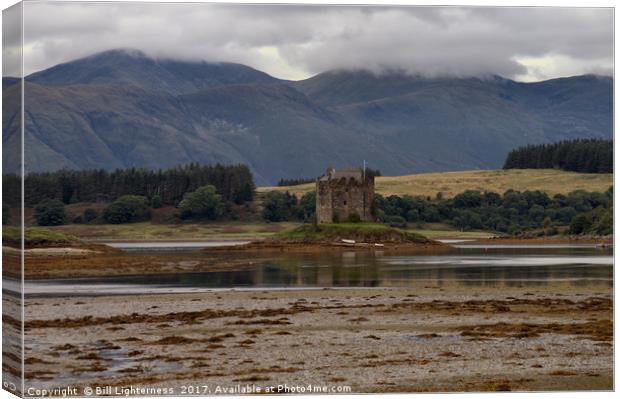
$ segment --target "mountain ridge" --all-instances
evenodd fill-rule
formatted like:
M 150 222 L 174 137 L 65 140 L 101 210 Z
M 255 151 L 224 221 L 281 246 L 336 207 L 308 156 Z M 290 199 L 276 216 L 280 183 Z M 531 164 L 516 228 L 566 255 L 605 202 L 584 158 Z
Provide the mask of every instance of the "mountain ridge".
M 381 75 L 361 71 L 331 71 L 297 82 L 281 80 L 241 64 L 200 62 L 150 58 L 142 53 L 113 50 L 48 68 L 25 78 L 26 170 L 39 171 L 67 168 L 167 167 L 190 162 L 213 163 L 247 163 L 259 184 L 272 184 L 279 179 L 320 174 L 327 166 L 341 167 L 359 165 L 364 159 L 385 174 L 407 174 L 426 171 L 499 168 L 508 151 L 517 146 L 580 137 L 613 137 L 613 78 L 587 75 L 529 83 L 518 82 L 496 76 L 486 78 L 426 77 L 401 74 L 394 72 Z M 15 107 L 9 103 L 18 101 L 19 90 L 13 86 L 16 81 L 4 77 L 3 96 L 6 106 L 3 124 L 4 166 L 6 171 L 13 171 L 16 159 L 6 151 L 16 144 Z

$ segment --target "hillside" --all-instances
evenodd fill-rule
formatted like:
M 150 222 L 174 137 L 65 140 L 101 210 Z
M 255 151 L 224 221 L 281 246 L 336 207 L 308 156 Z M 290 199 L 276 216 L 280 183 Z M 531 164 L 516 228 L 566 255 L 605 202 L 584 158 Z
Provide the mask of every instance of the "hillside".
M 458 172 L 428 173 L 404 176 L 385 177 L 377 177 L 375 181 L 377 193 L 385 196 L 394 195 L 430 196 L 435 197 L 438 192 L 442 192 L 445 199 L 467 190 L 492 191 L 500 194 L 511 188 L 518 191 L 531 190 L 540 190 L 552 195 L 559 193 L 564 194 L 576 190 L 603 192 L 613 185 L 613 174 L 588 174 L 546 169 L 537 169 L 525 170 L 513 169 L 511 170 L 483 170 Z M 314 190 L 314 183 L 296 186 L 286 187 L 260 187 L 256 190 L 260 193 L 276 190 L 283 191 L 289 191 L 298 195 Z
M 182 163 L 244 163 L 250 167 L 258 185 L 273 185 L 278 179 L 318 175 L 329 165 L 338 168 L 359 165 L 364 160 L 387 175 L 402 175 L 419 172 L 500 168 L 509 150 L 525 144 L 550 142 L 579 137 L 612 137 L 612 104 L 613 82 L 611 78 L 588 75 L 533 83 L 521 83 L 498 77 L 478 78 L 427 78 L 395 72 L 377 75 L 361 71 L 332 71 L 298 82 L 283 81 L 241 64 L 198 62 L 151 58 L 136 50 L 112 50 L 49 68 L 26 77 L 25 94 L 26 171 L 45 171 L 67 168 L 76 169 L 134 167 L 164 168 Z M 18 170 L 15 155 L 20 131 L 18 114 L 19 88 L 10 78 L 4 78 L 3 165 L 5 172 Z

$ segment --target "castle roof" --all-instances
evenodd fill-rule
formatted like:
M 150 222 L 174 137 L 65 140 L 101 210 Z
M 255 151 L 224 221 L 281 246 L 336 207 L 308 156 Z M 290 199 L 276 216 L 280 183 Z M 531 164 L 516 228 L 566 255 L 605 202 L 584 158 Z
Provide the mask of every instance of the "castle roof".
M 318 179 L 322 181 L 326 181 L 332 179 L 339 179 L 344 178 L 348 179 L 352 178 L 361 181 L 363 176 L 362 175 L 362 171 L 358 168 L 346 169 L 336 170 L 332 168 L 328 168 L 324 175 Z

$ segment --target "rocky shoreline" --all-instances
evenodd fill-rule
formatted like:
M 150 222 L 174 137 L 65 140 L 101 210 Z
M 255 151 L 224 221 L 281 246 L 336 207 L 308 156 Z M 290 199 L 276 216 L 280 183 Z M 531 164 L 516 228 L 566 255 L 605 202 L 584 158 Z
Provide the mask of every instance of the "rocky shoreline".
M 421 283 L 408 288 L 372 288 L 241 292 L 233 290 L 187 294 L 62 298 L 33 298 L 26 301 L 26 336 L 42 345 L 26 348 L 27 385 L 45 389 L 68 377 L 78 388 L 90 385 L 165 387 L 180 389 L 187 385 L 227 386 L 249 383 L 257 386 L 314 384 L 350 387 L 352 393 L 371 392 L 609 390 L 613 388 L 613 355 L 612 290 L 608 287 L 584 287 L 556 283 L 538 287 L 480 287 L 475 290 L 465 287 L 438 286 Z

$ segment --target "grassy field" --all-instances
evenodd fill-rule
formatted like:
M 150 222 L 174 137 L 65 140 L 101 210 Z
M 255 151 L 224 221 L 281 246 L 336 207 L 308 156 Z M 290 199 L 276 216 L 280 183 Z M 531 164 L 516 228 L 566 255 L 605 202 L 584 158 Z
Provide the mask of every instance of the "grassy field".
M 337 241 L 344 238 L 356 240 L 360 242 L 397 242 L 401 243 L 406 242 L 424 243 L 429 241 L 425 237 L 409 230 L 403 230 L 394 228 L 378 223 L 348 223 L 330 224 L 326 223 L 318 226 L 307 224 L 302 225 L 292 230 L 288 230 L 275 235 L 275 238 L 296 240 L 327 241 Z
M 224 222 L 197 224 L 155 224 L 148 222 L 117 225 L 111 224 L 96 224 L 92 225 L 74 224 L 47 228 L 51 230 L 90 240 L 208 240 L 246 240 L 266 237 L 293 228 L 299 224 L 293 222 L 275 223 L 262 223 Z
M 495 233 L 486 231 L 461 231 L 450 225 L 441 223 L 426 223 L 422 228 L 410 227 L 405 230 L 433 239 L 449 238 L 452 239 L 474 239 L 487 238 L 496 234 Z M 414 224 L 409 225 L 414 227 Z
M 392 195 L 435 196 L 440 191 L 445 198 L 449 198 L 468 189 L 475 190 L 496 192 L 501 194 L 510 189 L 521 191 L 530 190 L 540 190 L 552 195 L 559 193 L 565 194 L 575 190 L 598 191 L 606 191 L 613 183 L 613 174 L 592 174 L 578 173 L 549 169 L 532 169 L 522 170 L 514 169 L 512 170 L 483 170 L 456 172 L 426 173 L 413 175 L 390 177 L 376 177 L 376 192 L 385 196 Z M 304 185 L 285 187 L 259 187 L 257 192 L 262 193 L 275 190 L 286 191 L 301 195 L 314 189 L 314 183 Z

